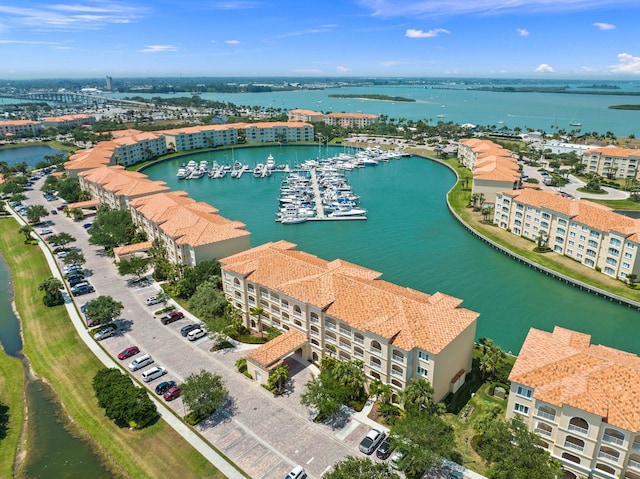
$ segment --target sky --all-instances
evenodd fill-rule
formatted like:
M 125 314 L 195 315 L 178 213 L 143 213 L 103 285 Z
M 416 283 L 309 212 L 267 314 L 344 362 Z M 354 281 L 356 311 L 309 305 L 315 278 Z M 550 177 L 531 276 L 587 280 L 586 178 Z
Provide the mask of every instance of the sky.
M 74 0 L 70 3 L 26 0 L 0 0 L 0 79 L 16 79 L 73 77 L 77 78 L 189 76 L 370 77 L 480 77 L 640 79 L 640 0 L 221 0 Z

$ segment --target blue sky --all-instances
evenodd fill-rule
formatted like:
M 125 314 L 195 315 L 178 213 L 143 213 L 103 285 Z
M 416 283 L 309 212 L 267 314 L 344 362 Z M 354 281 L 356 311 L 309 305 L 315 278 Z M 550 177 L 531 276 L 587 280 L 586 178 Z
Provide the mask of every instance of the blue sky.
M 245 0 L 154 0 L 105 1 L 75 0 L 71 3 L 25 0 L 0 0 L 0 78 L 11 79 L 52 77 L 198 76 L 364 76 L 397 77 L 466 76 L 548 78 L 640 78 L 640 31 L 636 23 L 640 15 L 640 0 Z

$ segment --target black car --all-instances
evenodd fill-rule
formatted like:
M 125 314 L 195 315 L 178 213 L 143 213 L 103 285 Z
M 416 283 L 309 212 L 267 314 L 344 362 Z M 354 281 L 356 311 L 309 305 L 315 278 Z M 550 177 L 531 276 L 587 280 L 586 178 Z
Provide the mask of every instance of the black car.
M 378 458 L 382 460 L 386 460 L 390 455 L 393 449 L 392 448 L 390 443 L 388 439 L 385 439 L 380 445 L 376 451 L 376 455 Z
M 71 292 L 73 296 L 77 296 L 87 294 L 93 292 L 94 292 L 94 288 L 92 285 L 88 284 L 81 284 L 71 288 Z
M 180 331 L 181 335 L 184 337 L 186 337 L 190 331 L 200 328 L 199 327 L 197 324 L 188 324 L 190 325 L 183 326 Z
M 83 277 L 85 276 L 78 276 L 71 278 L 67 278 L 67 279 L 69 286 L 75 286 L 85 282 L 87 280 Z
M 155 391 L 156 395 L 162 395 L 167 391 L 173 387 L 177 386 L 176 385 L 175 381 L 164 381 L 166 382 L 162 382 L 156 386 Z

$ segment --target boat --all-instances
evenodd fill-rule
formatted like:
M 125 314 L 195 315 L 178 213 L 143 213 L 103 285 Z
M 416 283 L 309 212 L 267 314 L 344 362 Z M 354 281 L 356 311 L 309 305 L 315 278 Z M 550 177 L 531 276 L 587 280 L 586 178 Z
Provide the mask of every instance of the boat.
M 257 166 L 253 169 L 253 173 L 254 177 L 262 177 L 263 175 L 264 165 L 261 163 L 260 163 L 256 165 Z
M 188 170 L 186 168 L 180 167 L 177 172 L 175 176 L 179 179 L 184 179 L 186 178 L 188 174 Z
M 267 157 L 266 165 L 266 169 L 271 170 L 273 170 L 276 166 L 274 158 L 271 154 Z
M 446 116 L 446 114 L 442 113 L 435 116 L 438 118 L 445 118 Z
M 572 122 L 574 121 L 570 122 L 570 126 L 574 126 L 578 127 L 582 126 L 582 123 L 578 122 Z
M 332 217 L 365 217 L 367 211 L 363 209 L 357 208 L 353 208 L 347 207 L 349 208 L 341 208 L 332 212 L 327 216 Z
M 282 224 L 296 224 L 303 223 L 307 221 L 307 218 L 302 216 L 287 215 L 281 217 L 280 222 Z

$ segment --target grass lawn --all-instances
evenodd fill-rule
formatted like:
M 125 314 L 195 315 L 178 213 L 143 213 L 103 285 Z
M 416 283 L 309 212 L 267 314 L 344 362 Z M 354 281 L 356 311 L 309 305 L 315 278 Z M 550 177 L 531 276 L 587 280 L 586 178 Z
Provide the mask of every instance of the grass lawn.
M 118 476 L 141 478 L 146 477 L 155 478 L 167 476 L 167 471 L 180 471 L 181 478 L 224 478 L 222 474 L 162 420 L 140 431 L 119 428 L 104 416 L 104 411 L 98 407 L 91 385 L 93 376 L 103 366 L 85 346 L 76 333 L 64 307 L 46 308 L 42 302 L 42 292 L 37 291 L 37 284 L 51 276 L 43 255 L 37 246 L 26 246 L 23 242 L 24 236 L 18 233 L 18 223 L 12 219 L 1 219 L 0 224 L 0 248 L 11 269 L 14 283 L 16 305 L 21 318 L 24 335 L 24 351 L 35 371 L 52 385 L 62 406 L 72 419 L 68 425 L 73 431 L 91 443 L 104 459 L 106 465 Z
M 13 468 L 21 435 L 24 413 L 23 391 L 25 375 L 24 366 L 20 360 L 9 356 L 0 348 L 0 476 L 5 478 L 14 477 Z
M 585 200 L 594 202 L 612 208 L 616 210 L 629 211 L 640 211 L 640 202 L 628 199 L 620 200 L 612 200 L 590 199 L 585 199 Z

